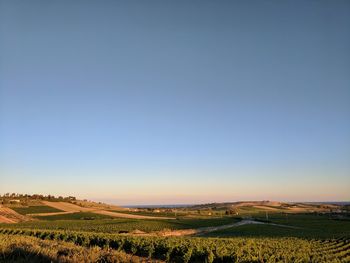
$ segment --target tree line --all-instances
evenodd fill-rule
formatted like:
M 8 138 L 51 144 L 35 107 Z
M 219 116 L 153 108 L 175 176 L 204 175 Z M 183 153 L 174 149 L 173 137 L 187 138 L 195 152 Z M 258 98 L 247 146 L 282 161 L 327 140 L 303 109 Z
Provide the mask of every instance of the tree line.
M 28 194 L 10 193 L 6 193 L 2 195 L 0 193 L 0 199 L 2 199 L 2 202 L 8 202 L 11 200 L 20 200 L 18 201 L 25 200 L 34 200 L 53 201 L 75 201 L 76 199 L 76 197 L 72 196 L 66 196 L 68 197 L 50 195 L 34 194 Z

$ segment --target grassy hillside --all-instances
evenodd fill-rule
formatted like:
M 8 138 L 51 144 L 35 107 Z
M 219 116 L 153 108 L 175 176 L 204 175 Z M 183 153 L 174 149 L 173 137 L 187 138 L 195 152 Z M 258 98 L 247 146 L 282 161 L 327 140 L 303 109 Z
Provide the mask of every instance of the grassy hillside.
M 34 217 L 39 220 L 51 221 L 64 220 L 90 220 L 109 219 L 114 219 L 111 217 L 106 215 L 102 215 L 94 213 L 88 212 L 78 212 L 76 213 L 64 214 L 54 215 L 42 216 L 38 216 Z
M 16 207 L 12 207 L 10 208 L 20 214 L 25 215 L 29 214 L 48 213 L 63 212 L 63 211 L 49 206 L 43 205 L 37 205 L 33 206 L 29 206 L 27 207 L 21 206 Z
M 186 210 L 191 211 L 205 212 L 203 211 L 219 214 L 223 211 L 226 213 L 244 216 L 248 216 L 253 215 L 264 212 L 277 213 L 310 213 L 312 212 L 321 213 L 338 212 L 346 208 L 344 206 L 331 204 L 323 204 L 301 203 L 287 203 L 271 201 L 245 201 L 243 202 L 238 202 L 216 203 L 204 204 L 196 205 L 184 208 Z
M 27 198 L 26 203 L 18 202 L 1 206 L 3 216 L 11 215 L 19 219 L 9 224 L 0 224 L 0 239 L 7 240 L 0 243 L 0 257 L 16 260 L 29 261 L 41 260 L 45 262 L 57 261 L 78 262 L 112 262 L 117 259 L 121 262 L 129 262 L 139 256 L 144 260 L 164 260 L 174 262 L 323 262 L 347 262 L 350 258 L 350 222 L 348 213 L 335 211 L 338 207 L 318 206 L 303 204 L 292 205 L 273 202 L 243 202 L 205 205 L 172 209 L 163 208 L 119 210 L 112 206 L 79 200 L 60 201 L 32 200 Z M 139 218 L 117 218 L 124 215 L 137 216 Z M 312 213 L 303 211 L 309 211 L 310 207 L 320 209 Z M 163 216 L 173 217 L 175 219 L 168 219 Z M 152 216 L 148 219 L 140 216 Z M 172 235 L 180 237 L 163 237 Z M 94 250 L 92 246 L 100 247 Z M 26 222 L 19 221 L 30 220 Z

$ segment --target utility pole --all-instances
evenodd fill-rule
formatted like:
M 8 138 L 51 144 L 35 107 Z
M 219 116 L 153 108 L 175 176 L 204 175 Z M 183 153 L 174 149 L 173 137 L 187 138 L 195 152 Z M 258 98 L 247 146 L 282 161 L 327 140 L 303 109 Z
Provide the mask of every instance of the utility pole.
M 268 211 L 266 211 L 266 221 L 268 221 Z

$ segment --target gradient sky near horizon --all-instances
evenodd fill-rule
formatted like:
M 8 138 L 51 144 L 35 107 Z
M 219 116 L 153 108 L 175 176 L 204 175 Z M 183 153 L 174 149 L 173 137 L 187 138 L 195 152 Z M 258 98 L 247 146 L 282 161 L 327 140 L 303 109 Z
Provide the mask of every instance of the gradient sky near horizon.
M 287 201 L 350 201 L 350 1 L 344 1 L 141 1 L 33 1 L 0 0 L 0 193 L 12 192 L 68 195 L 123 204 L 160 204 L 269 199 Z

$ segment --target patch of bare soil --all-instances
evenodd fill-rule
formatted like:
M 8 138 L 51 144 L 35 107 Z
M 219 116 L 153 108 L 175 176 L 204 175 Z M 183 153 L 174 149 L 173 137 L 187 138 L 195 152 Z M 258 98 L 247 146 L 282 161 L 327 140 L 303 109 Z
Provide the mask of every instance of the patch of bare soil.
M 0 205 L 0 223 L 15 223 L 27 221 L 33 220 L 31 218 L 20 214 L 11 209 Z
M 147 232 L 145 232 L 141 230 L 136 229 L 132 231 L 132 234 L 137 235 L 142 235 L 146 233 Z
M 2 215 L 0 215 L 0 223 L 15 223 L 17 222 L 13 220 L 6 217 Z
M 199 232 L 198 231 L 197 229 L 184 229 L 186 230 L 181 230 L 165 231 L 161 231 L 156 234 L 159 236 L 167 237 L 170 236 L 184 236 L 195 235 Z

